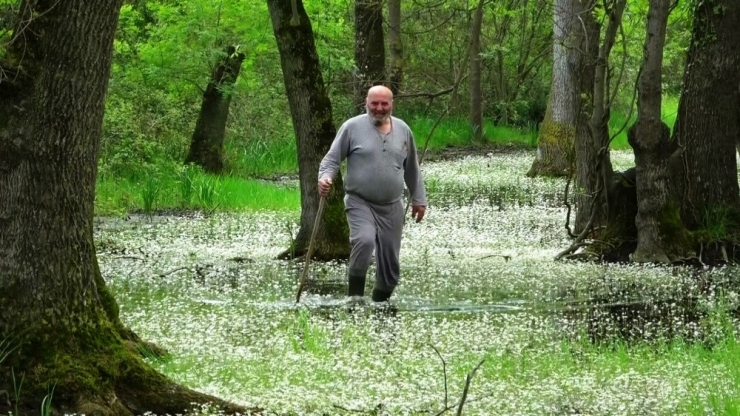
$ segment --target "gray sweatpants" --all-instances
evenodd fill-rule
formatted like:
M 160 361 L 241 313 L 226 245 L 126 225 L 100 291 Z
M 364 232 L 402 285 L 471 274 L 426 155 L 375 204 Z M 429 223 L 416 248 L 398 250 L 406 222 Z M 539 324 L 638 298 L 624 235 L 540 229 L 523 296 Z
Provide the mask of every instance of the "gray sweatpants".
M 373 251 L 375 249 L 376 261 L 376 273 L 375 288 L 383 290 L 392 290 L 398 285 L 400 274 L 399 257 L 403 227 L 404 208 L 403 199 L 391 204 L 385 205 L 373 204 L 356 195 L 345 194 L 345 209 L 350 229 L 350 238 L 351 250 L 348 272 L 349 276 L 365 276 L 371 264 Z

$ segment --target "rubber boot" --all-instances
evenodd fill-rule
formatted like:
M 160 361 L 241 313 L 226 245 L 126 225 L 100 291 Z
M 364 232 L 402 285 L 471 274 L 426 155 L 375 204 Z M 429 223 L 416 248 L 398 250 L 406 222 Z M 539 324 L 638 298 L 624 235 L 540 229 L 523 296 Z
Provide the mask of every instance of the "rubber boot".
M 352 276 L 350 275 L 348 279 L 348 288 L 347 297 L 364 297 L 365 285 L 366 276 Z
M 374 287 L 372 294 L 372 300 L 375 302 L 385 302 L 389 300 L 393 292 L 393 290 L 386 290 L 375 288 Z

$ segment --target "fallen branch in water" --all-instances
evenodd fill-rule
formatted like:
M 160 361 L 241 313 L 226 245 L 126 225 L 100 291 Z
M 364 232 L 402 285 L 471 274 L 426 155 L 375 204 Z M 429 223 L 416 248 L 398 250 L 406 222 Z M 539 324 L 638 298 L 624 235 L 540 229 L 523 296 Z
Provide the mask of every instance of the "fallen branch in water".
M 507 255 L 495 254 L 491 254 L 489 255 L 483 256 L 478 258 L 478 260 L 481 260 L 493 257 L 501 257 L 506 261 L 507 261 L 511 260 L 511 256 Z
M 160 277 L 165 277 L 176 272 L 183 270 L 189 270 L 189 267 L 185 266 L 181 267 L 178 267 L 165 272 L 159 274 Z

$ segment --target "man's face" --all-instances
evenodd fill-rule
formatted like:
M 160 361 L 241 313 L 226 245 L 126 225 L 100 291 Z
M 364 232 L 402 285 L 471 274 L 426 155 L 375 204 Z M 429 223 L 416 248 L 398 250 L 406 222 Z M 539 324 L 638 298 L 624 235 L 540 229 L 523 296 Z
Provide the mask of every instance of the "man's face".
M 390 116 L 392 112 L 392 100 L 390 97 L 380 94 L 372 94 L 367 97 L 366 104 L 366 108 L 367 112 L 375 124 L 380 124 L 386 121 Z

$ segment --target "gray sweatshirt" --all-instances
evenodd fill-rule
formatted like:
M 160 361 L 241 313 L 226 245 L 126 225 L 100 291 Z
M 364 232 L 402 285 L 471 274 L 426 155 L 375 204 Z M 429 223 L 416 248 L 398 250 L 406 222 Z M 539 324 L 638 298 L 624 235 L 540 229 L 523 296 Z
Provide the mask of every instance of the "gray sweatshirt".
M 404 182 L 409 189 L 412 205 L 427 205 L 425 189 L 418 162 L 416 145 L 412 131 L 404 121 L 395 117 L 391 117 L 392 129 L 388 134 L 382 134 L 372 122 L 366 113 L 349 119 L 341 125 L 329 150 L 321 162 L 319 169 L 319 179 L 332 178 L 339 172 L 341 161 L 347 159 L 347 173 L 344 181 L 346 193 L 354 194 L 372 203 L 387 204 L 395 202 L 403 197 Z

